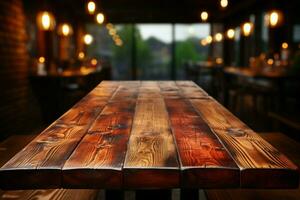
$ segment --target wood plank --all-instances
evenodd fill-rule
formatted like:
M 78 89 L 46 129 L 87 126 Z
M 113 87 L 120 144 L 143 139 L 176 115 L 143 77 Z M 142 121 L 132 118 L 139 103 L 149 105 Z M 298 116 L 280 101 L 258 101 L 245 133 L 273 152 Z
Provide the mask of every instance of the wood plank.
M 91 92 L 83 101 L 83 103 L 79 102 L 76 106 L 51 125 L 22 150 L 0 169 L 0 184 L 2 188 L 11 188 L 15 189 L 32 188 L 57 188 L 61 187 L 61 170 L 65 162 L 94 121 L 106 104 L 107 102 L 106 98 L 100 99 L 102 98 L 96 95 Z M 114 88 L 115 91 L 118 88 Z M 90 101 L 94 103 L 89 103 Z
M 129 188 L 171 188 L 179 186 L 179 165 L 177 159 L 177 154 L 176 149 L 170 128 L 169 127 L 168 116 L 163 98 L 159 95 L 159 88 L 156 82 L 142 82 L 139 98 L 137 102 L 135 114 L 130 138 L 129 141 L 123 170 L 124 172 L 124 187 Z M 145 91 L 152 91 L 156 98 L 145 98 L 144 94 L 140 94 Z
M 196 84 L 194 82 L 190 81 L 176 81 L 176 84 L 180 90 L 181 95 L 185 98 L 191 99 L 206 98 L 211 98 L 205 91 Z
M 262 190 L 263 189 L 256 190 L 252 189 L 216 190 L 206 190 L 207 198 L 209 200 L 254 200 L 252 199 L 260 200 L 281 199 L 296 200 L 300 199 L 300 189 L 299 187 L 296 189 L 292 189 L 286 190 L 288 189 L 280 190 L 279 189 L 273 190 L 268 189 Z M 300 143 L 292 139 L 281 133 L 269 132 L 271 133 L 260 133 L 259 135 L 271 144 L 275 146 L 279 150 L 283 153 L 288 156 L 299 166 L 300 164 L 300 156 L 299 152 L 300 148 Z
M 172 130 L 175 137 L 180 160 L 180 166 L 182 175 L 181 182 L 181 187 L 186 188 L 214 188 L 239 187 L 240 183 L 239 169 L 226 150 L 215 135 L 201 117 L 197 113 L 187 99 L 165 99 L 166 106 L 169 113 Z
M 272 146 L 253 131 L 221 105 L 214 100 L 202 99 L 192 99 L 191 102 L 203 118 L 222 141 L 233 157 L 236 163 L 239 167 L 241 171 L 241 187 L 248 188 L 285 188 L 298 187 L 299 179 L 299 174 L 297 166 L 292 163 L 289 159 Z
M 138 91 L 138 87 L 132 90 L 128 85 L 122 84 L 111 99 L 112 101 L 108 103 L 92 125 L 88 132 L 81 141 L 70 157 L 66 162 L 63 168 L 63 184 L 64 188 L 100 188 L 119 189 L 123 187 L 122 168 L 124 162 L 128 139 L 130 134 L 131 126 L 133 119 Z M 128 97 L 136 97 L 129 100 Z M 120 96 L 126 99 L 119 99 Z
M 0 199 L 5 200 L 9 199 L 18 200 L 35 200 L 39 199 L 48 200 L 95 200 L 97 197 L 98 191 L 96 190 L 80 190 L 60 189 L 53 189 L 49 190 L 23 190 L 7 191 L 3 194 L 1 195 Z

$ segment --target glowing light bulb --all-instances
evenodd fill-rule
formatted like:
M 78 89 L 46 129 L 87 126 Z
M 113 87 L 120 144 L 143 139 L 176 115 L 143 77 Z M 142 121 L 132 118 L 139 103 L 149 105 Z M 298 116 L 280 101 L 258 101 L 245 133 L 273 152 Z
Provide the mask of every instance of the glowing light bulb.
M 80 60 L 84 59 L 85 55 L 84 52 L 79 52 L 78 57 L 79 61 Z
M 206 21 L 207 21 L 209 14 L 208 16 L 208 12 L 204 11 L 202 12 L 201 13 L 201 20 L 205 22 Z
M 70 28 L 68 24 L 63 24 L 62 27 L 62 33 L 64 36 L 68 36 L 70 32 Z
M 233 39 L 235 35 L 235 33 L 234 29 L 231 29 L 227 30 L 227 36 L 229 39 Z
M 45 30 L 49 30 L 50 28 L 51 22 L 50 17 L 48 12 L 44 12 L 42 16 L 42 25 L 44 29 Z
M 94 14 L 96 9 L 96 5 L 95 2 L 91 1 L 89 1 L 87 5 L 87 7 L 89 14 Z
M 222 8 L 226 8 L 228 5 L 228 0 L 221 0 L 220 3 L 220 4 Z
M 273 65 L 274 64 L 274 60 L 270 58 L 270 59 L 267 60 L 267 64 L 269 65 Z
M 93 39 L 92 35 L 88 34 L 87 33 L 84 37 L 84 42 L 86 45 L 90 45 L 93 41 Z
M 207 36 L 206 39 L 207 44 L 213 43 L 212 42 L 213 39 L 212 36 Z
M 98 24 L 103 24 L 103 23 L 105 19 L 105 17 L 103 13 L 98 13 L 96 16 L 96 20 Z
M 202 46 L 206 46 L 207 44 L 207 43 L 206 39 L 202 39 L 200 43 L 201 43 Z
M 287 42 L 283 42 L 281 46 L 282 46 L 282 49 L 288 49 L 289 46 Z
M 39 57 L 38 61 L 40 62 L 38 63 L 45 63 L 45 57 Z
M 215 36 L 215 40 L 218 42 L 221 42 L 223 39 L 223 35 L 221 33 L 217 33 Z
M 247 22 L 243 24 L 243 28 L 242 26 L 244 36 L 248 37 L 248 35 L 249 37 L 252 31 L 252 23 L 248 22 Z
M 97 59 L 93 58 L 91 61 L 91 64 L 95 66 L 95 64 L 96 66 L 98 62 Z
M 279 16 L 278 12 L 274 11 L 272 12 L 271 13 L 269 17 L 269 22 L 270 26 L 274 27 L 277 26 L 277 25 L 279 21 Z

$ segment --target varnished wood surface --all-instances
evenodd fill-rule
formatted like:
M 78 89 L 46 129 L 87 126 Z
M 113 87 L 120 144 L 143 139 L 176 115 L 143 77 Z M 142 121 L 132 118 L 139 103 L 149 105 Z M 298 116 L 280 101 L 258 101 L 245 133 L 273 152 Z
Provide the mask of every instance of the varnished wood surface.
M 131 189 L 170 188 L 237 188 L 241 187 L 250 188 L 288 188 L 298 186 L 298 168 L 287 158 L 234 116 L 194 83 L 189 81 L 104 81 L 65 114 L 51 125 L 0 169 L 0 188 L 16 189 L 29 188 L 105 188 L 110 189 L 127 188 Z
M 237 189 L 231 190 L 233 189 L 221 190 L 206 190 L 205 192 L 207 196 L 207 200 L 254 200 L 252 199 L 259 200 L 271 200 L 269 199 L 276 200 L 296 200 L 300 199 L 300 189 L 299 187 L 296 189 L 275 190 L 255 189 Z M 289 157 L 299 166 L 300 164 L 300 153 L 299 155 L 300 147 L 300 143 L 292 139 L 281 133 L 270 132 L 272 133 L 261 133 L 260 135 L 267 141 Z

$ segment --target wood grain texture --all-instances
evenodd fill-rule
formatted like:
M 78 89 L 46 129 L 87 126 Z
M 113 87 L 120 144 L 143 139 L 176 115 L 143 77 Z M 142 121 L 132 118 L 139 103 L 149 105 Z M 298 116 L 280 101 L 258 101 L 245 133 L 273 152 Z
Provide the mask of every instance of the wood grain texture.
M 191 187 L 198 188 L 238 187 L 240 183 L 239 170 L 235 163 L 226 150 L 215 135 L 200 116 L 196 112 L 189 101 L 185 99 L 165 99 L 166 106 L 169 113 L 171 125 L 176 142 L 180 160 L 181 173 L 182 175 L 181 181 L 182 187 L 191 188 Z
M 193 99 L 191 102 L 211 128 L 222 141 L 231 154 L 236 163 L 239 167 L 241 171 L 241 187 L 252 188 L 279 188 L 298 187 L 299 175 L 298 168 L 285 156 L 254 132 L 221 105 L 214 100 Z
M 252 199 L 261 200 L 266 200 L 275 199 L 273 200 L 281 199 L 296 200 L 300 199 L 300 189 L 299 187 L 296 189 L 290 189 L 278 190 L 280 189 L 273 190 L 267 189 L 261 190 L 263 189 L 244 189 L 210 190 L 205 191 L 208 200 L 254 200 Z M 300 148 L 300 143 L 296 141 L 281 133 L 270 132 L 268 133 L 259 133 L 259 135 L 283 153 L 288 156 L 299 166 L 300 164 L 300 156 L 299 152 Z
M 61 187 L 61 170 L 65 162 L 69 157 L 81 139 L 86 133 L 88 129 L 106 104 L 107 102 L 106 98 L 102 99 L 95 94 L 91 93 L 80 102 L 73 108 L 52 124 L 21 151 L 17 154 L 7 163 L 0 169 L 0 181 L 1 187 L 9 189 L 11 187 L 20 189 L 36 187 L 39 188 L 56 188 Z M 96 88 L 96 89 L 101 88 L 101 86 Z
M 156 82 L 143 82 L 140 89 L 139 98 L 137 102 L 133 124 L 124 166 L 124 185 L 129 188 L 154 188 L 179 187 L 179 175 L 178 171 L 179 167 L 176 154 L 176 149 L 170 128 L 169 127 L 168 116 L 163 98 L 159 97 L 159 88 Z M 148 92 L 155 94 L 153 99 L 145 98 Z
M 112 101 L 108 103 L 92 125 L 88 132 L 83 138 L 63 167 L 63 187 L 68 188 L 122 188 L 123 184 L 122 173 L 122 167 L 124 162 L 127 145 L 127 143 L 130 133 L 138 91 L 138 88 L 132 89 L 132 87 L 126 84 L 121 85 L 111 99 Z M 130 96 L 124 95 L 122 94 L 127 94 Z

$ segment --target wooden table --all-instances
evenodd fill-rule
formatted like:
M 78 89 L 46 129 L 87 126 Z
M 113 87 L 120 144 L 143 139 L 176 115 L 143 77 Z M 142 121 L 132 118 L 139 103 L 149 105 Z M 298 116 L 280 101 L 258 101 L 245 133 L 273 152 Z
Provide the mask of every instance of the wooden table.
M 195 188 L 293 188 L 298 186 L 299 178 L 298 168 L 286 157 L 278 151 L 207 94 L 193 82 L 185 81 L 172 82 L 134 81 L 117 82 L 113 81 L 104 81 L 66 113 L 52 124 L 0 169 L 0 186 L 5 189 L 42 188 L 78 188 L 141 189 Z

